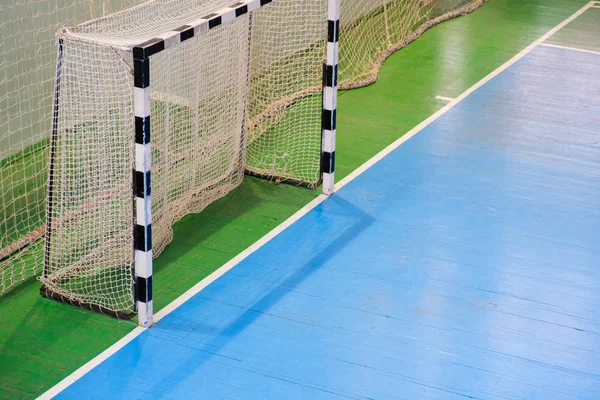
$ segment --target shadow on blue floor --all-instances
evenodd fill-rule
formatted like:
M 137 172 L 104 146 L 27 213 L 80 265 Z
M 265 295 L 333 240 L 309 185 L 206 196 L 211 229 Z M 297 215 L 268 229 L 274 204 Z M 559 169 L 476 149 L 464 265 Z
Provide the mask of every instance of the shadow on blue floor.
M 194 373 L 197 368 L 218 354 L 219 350 L 228 344 L 230 340 L 235 339 L 245 329 L 256 322 L 260 315 L 265 313 L 289 293 L 296 288 L 316 271 L 321 266 L 326 264 L 347 243 L 351 242 L 373 223 L 373 218 L 340 197 L 335 196 L 328 200 L 335 205 L 335 213 L 339 213 L 352 222 L 338 231 L 331 233 L 332 237 L 328 239 L 324 248 L 319 247 L 315 255 L 303 265 L 294 266 L 292 270 L 286 271 L 286 276 L 279 281 L 272 283 L 273 287 L 266 291 L 261 293 L 255 301 L 244 309 L 240 309 L 240 314 L 225 326 L 214 327 L 206 326 L 198 326 L 193 329 L 205 332 L 212 332 L 219 335 L 199 349 L 201 357 L 196 353 L 185 359 L 179 360 L 179 366 L 182 371 L 187 371 L 189 375 Z M 158 386 L 148 388 L 150 393 L 160 392 L 162 385 L 171 381 L 174 377 L 170 375 L 155 384 Z M 178 371 L 176 375 L 177 379 L 181 379 L 182 375 Z M 294 251 L 294 247 L 290 246 L 288 251 Z M 165 321 L 165 326 L 171 322 Z

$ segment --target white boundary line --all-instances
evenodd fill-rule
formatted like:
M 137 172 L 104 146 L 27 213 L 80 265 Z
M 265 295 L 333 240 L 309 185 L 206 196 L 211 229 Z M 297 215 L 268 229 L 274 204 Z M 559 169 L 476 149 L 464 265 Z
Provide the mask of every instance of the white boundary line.
M 138 336 L 147 329 L 140 326 L 137 327 L 118 341 L 98 355 L 78 369 L 58 383 L 50 389 L 37 398 L 39 399 L 51 399 L 57 395 L 86 374 L 118 351 Z
M 440 100 L 444 101 L 451 102 L 455 100 L 454 98 L 447 97 L 443 96 L 439 96 L 439 95 L 434 98 Z
M 541 43 L 540 46 L 555 48 L 560 49 L 564 49 L 579 52 L 591 54 L 600 55 L 600 51 L 587 50 L 585 49 L 578 48 L 566 46 L 553 44 L 551 43 Z
M 238 255 L 191 288 L 168 305 L 154 315 L 155 324 L 227 272 L 261 247 L 294 223 L 329 197 L 328 195 L 321 194 L 306 205 L 282 223 Z M 138 326 L 134 330 L 84 365 L 75 371 L 39 397 L 37 399 L 51 399 L 118 351 L 145 331 L 153 328 L 146 328 Z
M 595 5 L 595 1 L 591 1 L 568 18 L 545 34 L 463 93 L 380 152 L 341 181 L 335 187 L 337 191 L 353 180 L 409 139 L 450 110 L 466 97 L 514 64 L 555 33 L 587 10 Z M 159 321 L 227 272 L 324 201 L 329 197 L 325 195 L 320 195 L 237 256 L 201 281 L 160 311 L 155 314 L 155 322 Z M 41 395 L 38 399 L 51 399 L 133 340 L 148 328 L 138 327 L 107 349 Z

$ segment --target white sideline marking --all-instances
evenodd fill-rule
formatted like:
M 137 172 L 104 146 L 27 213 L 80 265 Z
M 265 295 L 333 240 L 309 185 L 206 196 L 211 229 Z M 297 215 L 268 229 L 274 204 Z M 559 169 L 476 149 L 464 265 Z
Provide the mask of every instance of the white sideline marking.
M 596 51 L 578 48 L 568 46 L 558 45 L 550 43 L 541 43 L 540 46 L 556 48 L 570 50 L 585 53 L 591 54 L 600 55 L 600 51 Z M 596 7 L 594 8 L 600 8 L 600 6 Z
M 454 98 L 447 97 L 443 96 L 439 96 L 439 95 L 434 98 L 440 100 L 444 101 L 451 102 L 455 100 Z
M 321 194 L 256 242 L 218 269 L 198 283 L 154 315 L 154 322 L 159 321 L 227 272 L 272 239 L 329 197 L 328 195 Z M 131 332 L 57 384 L 39 397 L 37 399 L 51 399 L 122 348 L 137 337 L 148 328 L 138 326 Z
M 409 139 L 447 112 L 469 95 L 522 58 L 555 33 L 594 5 L 594 0 L 589 3 L 513 57 L 442 108 L 384 149 L 345 178 L 335 185 L 337 191 L 353 180 Z M 238 255 L 187 291 L 155 315 L 155 322 L 159 321 L 227 272 L 321 203 L 329 197 L 321 194 L 285 221 Z M 148 328 L 136 327 L 134 330 L 40 396 L 38 399 L 51 399 L 115 353 L 138 336 Z
M 147 328 L 138 326 L 118 341 L 68 376 L 53 387 L 37 398 L 39 399 L 51 399 L 104 361 L 138 336 Z

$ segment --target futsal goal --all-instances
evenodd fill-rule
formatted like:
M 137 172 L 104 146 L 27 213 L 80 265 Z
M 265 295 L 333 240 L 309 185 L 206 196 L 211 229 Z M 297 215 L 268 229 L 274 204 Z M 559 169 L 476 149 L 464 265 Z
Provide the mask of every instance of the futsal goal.
M 431 26 L 479 7 L 486 0 L 340 0 L 265 0 L 75 0 L 30 0 L 31 12 L 42 15 L 33 31 L 54 32 L 57 25 L 75 24 L 58 32 L 58 42 L 33 40 L 32 54 L 44 53 L 43 67 L 26 81 L 32 84 L 23 91 L 18 78 L 0 81 L 0 106 L 6 101 L 15 103 L 7 114 L 0 113 L 0 174 L 2 203 L 0 217 L 0 295 L 25 278 L 41 274 L 43 295 L 126 319 L 138 313 L 142 324 L 152 324 L 152 262 L 172 239 L 172 225 L 187 213 L 196 213 L 240 184 L 244 173 L 312 188 L 322 185 L 325 193 L 332 193 L 334 179 L 337 88 L 355 88 L 373 83 L 385 58 L 417 38 Z M 0 72 L 8 76 L 28 64 L 8 61 L 27 58 L 5 51 L 13 43 L 10 38 L 3 43 Z M 20 12 L 13 16 L 3 13 L 0 28 L 17 29 Z M 83 14 L 94 18 L 81 24 Z
M 231 0 L 155 0 L 105 18 L 61 30 L 58 35 L 58 58 L 52 136 L 50 146 L 50 174 L 42 293 L 49 297 L 128 319 L 136 311 L 143 326 L 152 324 L 152 261 L 172 239 L 172 225 L 186 214 L 199 211 L 240 184 L 246 169 L 255 174 L 310 187 L 322 185 L 326 194 L 333 191 L 339 0 L 244 0 L 230 5 Z

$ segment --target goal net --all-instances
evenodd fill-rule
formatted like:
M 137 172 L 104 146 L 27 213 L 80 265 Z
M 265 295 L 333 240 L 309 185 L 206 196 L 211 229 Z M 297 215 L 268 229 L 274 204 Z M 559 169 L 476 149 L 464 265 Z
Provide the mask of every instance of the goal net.
M 22 0 L 20 1 L 0 1 L 0 296 L 23 280 L 39 274 L 42 266 L 45 217 L 48 150 L 54 82 L 56 71 L 56 31 L 62 26 L 74 24 L 105 15 L 136 5 L 142 0 Z
M 42 272 L 44 243 L 47 243 L 43 286 L 58 299 L 127 317 L 134 311 L 132 188 L 136 163 L 133 47 L 232 6 L 233 0 L 31 0 L 0 6 L 0 144 L 0 295 L 22 280 Z M 172 239 L 172 225 L 185 214 L 199 211 L 240 184 L 244 172 L 276 180 L 315 188 L 321 181 L 322 90 L 323 66 L 327 45 L 327 0 L 272 0 L 271 4 L 150 57 L 151 67 L 150 107 L 152 134 L 152 255 L 156 257 Z M 374 82 L 385 57 L 410 43 L 431 26 L 479 7 L 486 0 L 341 0 L 339 88 L 360 87 Z M 74 25 L 90 18 L 97 19 L 60 31 L 60 80 L 54 146 L 50 148 L 53 96 L 55 92 L 57 49 L 55 34 L 57 27 Z M 51 192 L 48 198 L 46 183 L 51 149 L 53 153 Z
M 339 89 L 347 89 L 361 87 L 375 82 L 382 64 L 391 54 L 408 45 L 428 29 L 451 18 L 466 14 L 473 11 L 484 4 L 488 0 L 341 0 L 339 72 L 340 77 Z
M 151 257 L 157 257 L 172 239 L 172 225 L 184 215 L 199 211 L 240 184 L 246 167 L 257 174 L 314 185 L 318 185 L 320 170 L 322 100 L 320 95 L 327 34 L 327 0 L 298 1 L 294 0 L 256 1 L 230 8 L 231 0 L 155 0 L 103 19 L 60 31 L 56 129 L 53 135 L 46 260 L 43 278 L 44 292 L 52 297 L 119 316 L 129 316 L 134 311 L 132 298 L 135 224 L 132 211 L 132 190 L 145 166 L 140 166 L 139 152 L 145 149 L 133 120 L 147 116 L 139 111 L 140 89 L 136 70 L 139 66 L 135 53 L 140 44 L 160 41 L 150 46 L 148 89 L 151 155 Z M 250 3 L 264 6 L 249 13 Z

